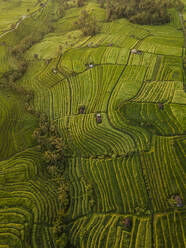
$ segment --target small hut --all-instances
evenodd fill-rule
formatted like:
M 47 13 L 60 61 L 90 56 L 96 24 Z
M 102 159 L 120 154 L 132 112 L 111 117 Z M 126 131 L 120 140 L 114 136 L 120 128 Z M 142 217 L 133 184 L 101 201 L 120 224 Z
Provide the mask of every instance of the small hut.
M 122 224 L 125 225 L 123 226 L 127 228 L 131 226 L 131 222 L 129 217 L 127 217 L 123 219 L 122 222 Z
M 137 54 L 140 55 L 142 54 L 142 51 L 141 50 L 137 50 Z
M 53 68 L 52 71 L 55 75 L 57 73 L 57 69 L 55 68 Z
M 91 47 L 93 44 L 93 42 L 89 42 L 88 45 L 88 47 Z
M 85 108 L 85 106 L 83 105 L 79 107 L 79 114 L 84 114 Z
M 132 54 L 136 54 L 141 55 L 142 53 L 142 51 L 141 50 L 133 49 L 131 51 Z
M 37 59 L 38 59 L 38 54 L 34 54 L 34 58 Z
M 163 103 L 159 103 L 158 106 L 159 110 L 163 110 L 164 108 Z
M 46 61 L 47 66 L 50 62 L 50 60 L 48 58 Z
M 183 205 L 182 199 L 181 199 L 179 195 L 175 195 L 174 198 L 175 202 L 177 206 L 178 207 L 182 207 Z
M 94 66 L 92 62 L 89 63 L 89 68 L 93 68 Z
M 98 113 L 96 115 L 96 121 L 97 123 L 101 123 L 102 121 L 101 115 L 102 114 Z
M 137 50 L 136 49 L 132 49 L 131 52 L 133 54 L 137 54 Z

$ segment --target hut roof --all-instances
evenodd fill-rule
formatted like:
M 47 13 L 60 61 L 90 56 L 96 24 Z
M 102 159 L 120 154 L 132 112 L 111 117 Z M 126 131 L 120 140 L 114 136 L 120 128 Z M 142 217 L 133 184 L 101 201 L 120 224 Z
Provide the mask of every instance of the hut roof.
M 132 49 L 131 51 L 133 54 L 137 53 L 137 50 L 136 49 Z
M 130 223 L 130 219 L 131 218 L 127 217 L 125 218 L 124 218 L 122 222 L 125 227 L 129 227 L 131 222 Z
M 174 198 L 175 201 L 177 206 L 180 207 L 184 206 L 183 205 L 183 203 L 181 197 L 179 195 L 175 195 Z
M 164 108 L 163 103 L 158 103 L 158 105 L 159 109 L 163 109 Z

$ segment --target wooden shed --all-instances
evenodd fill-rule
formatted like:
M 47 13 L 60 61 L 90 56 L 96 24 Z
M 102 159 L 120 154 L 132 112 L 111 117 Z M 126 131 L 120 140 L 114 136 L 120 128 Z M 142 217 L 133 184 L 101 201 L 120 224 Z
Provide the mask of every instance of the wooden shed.
M 177 206 L 178 207 L 182 207 L 183 205 L 183 203 L 181 197 L 179 195 L 175 195 L 174 198 L 175 202 Z
M 84 114 L 85 108 L 84 104 L 83 106 L 82 104 L 79 108 L 79 114 Z
M 101 123 L 102 122 L 102 118 L 100 113 L 97 113 L 96 116 L 96 121 L 97 123 Z
M 131 221 L 129 217 L 127 217 L 123 219 L 122 222 L 122 224 L 125 225 L 123 226 L 127 228 L 131 226 Z
M 158 106 L 159 110 L 163 110 L 164 108 L 164 107 L 163 103 L 158 103 Z

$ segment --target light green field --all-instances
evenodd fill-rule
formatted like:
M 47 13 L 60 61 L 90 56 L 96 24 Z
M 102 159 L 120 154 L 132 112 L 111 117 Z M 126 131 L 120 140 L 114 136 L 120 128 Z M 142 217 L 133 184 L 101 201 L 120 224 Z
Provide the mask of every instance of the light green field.
M 24 102 L 17 96 L 8 91 L 4 91 L 0 90 L 0 114 L 1 118 L 0 123 L 0 133 L 1 141 L 4 140 L 0 144 L 0 161 L 7 158 L 13 154 L 23 150 L 33 145 L 33 140 L 32 133 L 34 129 L 37 124 L 37 119 L 32 115 L 25 111 Z
M 0 19 L 0 35 L 4 32 L 10 29 L 12 24 L 15 24 L 23 16 L 29 15 L 31 13 L 37 10 L 39 5 L 37 0 L 21 0 L 23 1 L 17 0 L 10 0 L 8 1 L 0 0 L 0 14 L 1 12 Z M 26 10 L 30 9 L 29 10 L 29 11 Z
M 184 228 L 186 187 L 185 182 L 186 93 L 183 88 L 184 82 L 183 60 L 184 52 L 184 36 L 178 12 L 174 9 L 170 10 L 172 16 L 169 24 L 158 26 L 144 26 L 131 24 L 125 18 L 105 23 L 105 10 L 100 8 L 98 3 L 91 1 L 81 8 L 74 7 L 65 11 L 65 15 L 54 22 L 52 32 L 48 33 L 37 43 L 27 50 L 24 56 L 28 63 L 27 71 L 15 84 L 34 92 L 33 106 L 36 111 L 46 114 L 50 121 L 54 121 L 62 138 L 66 141 L 71 152 L 66 160 L 65 177 L 70 185 L 69 193 L 70 201 L 64 220 L 69 243 L 76 248 L 182 248 L 185 244 L 185 235 Z M 31 134 L 37 125 L 37 118 L 25 111 L 24 99 L 9 90 L 0 88 L 0 236 L 0 247 L 23 248 L 57 248 L 51 229 L 55 221 L 59 207 L 56 185 L 51 179 L 46 171 L 46 165 L 41 162 L 41 154 Z M 0 46 L 0 76 L 6 72 L 15 69 L 17 65 L 14 57 L 10 56 L 8 47 L 18 43 L 32 31 L 44 25 L 49 12 L 54 13 L 58 6 L 56 1 L 49 0 L 44 11 L 37 12 L 35 18 L 28 18 L 15 30 L 0 38 L 0 44 L 4 41 L 9 46 Z M 86 9 L 95 15 L 100 26 L 100 32 L 94 36 L 82 37 L 82 31 L 78 29 L 74 23 L 82 9 Z M 179 195 L 184 203 L 182 207 L 170 203 L 170 199 L 175 193 Z M 96 113 L 101 113 L 102 123 L 98 124 L 96 120 Z M 123 222 L 128 217 L 131 225 L 127 226 Z M 80 115 L 79 110 L 81 106 L 85 107 L 84 113 Z M 140 54 L 133 53 L 132 49 L 141 50 Z M 59 54 L 59 45 L 62 45 L 62 54 Z M 38 6 L 33 2 L 33 12 Z M 19 16 L 24 15 L 20 7 Z M 163 109 L 159 108 L 159 103 L 163 103 Z M 34 54 L 38 54 L 38 58 L 34 59 Z M 12 10 L 17 10 L 12 4 Z M 88 66 L 92 63 L 93 67 Z

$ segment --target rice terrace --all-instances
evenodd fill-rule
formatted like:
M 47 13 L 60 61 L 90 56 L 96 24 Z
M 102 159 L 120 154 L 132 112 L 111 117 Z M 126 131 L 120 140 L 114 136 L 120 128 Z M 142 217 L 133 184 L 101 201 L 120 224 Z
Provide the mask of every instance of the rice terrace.
M 0 189 L 0 248 L 182 248 L 186 247 L 186 113 L 186 0 L 0 0 Z

